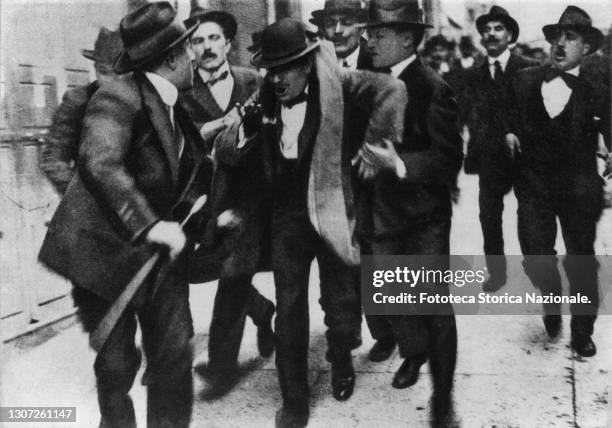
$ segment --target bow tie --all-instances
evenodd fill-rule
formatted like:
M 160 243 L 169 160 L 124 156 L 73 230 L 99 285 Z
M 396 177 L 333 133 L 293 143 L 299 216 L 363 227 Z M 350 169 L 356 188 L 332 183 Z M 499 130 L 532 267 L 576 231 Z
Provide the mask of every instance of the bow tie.
M 296 105 L 307 101 L 307 94 L 303 92 L 293 99 L 289 101 L 284 104 L 285 107 L 290 109 Z
M 578 79 L 578 77 L 571 74 L 551 67 L 546 72 L 544 78 L 544 82 L 549 82 L 555 79 L 555 78 L 560 77 L 570 89 L 574 89 L 576 83 Z
M 211 86 L 219 82 L 220 81 L 224 80 L 228 77 L 229 73 L 227 70 L 226 70 L 217 77 L 215 78 L 211 78 L 205 82 L 206 84 Z

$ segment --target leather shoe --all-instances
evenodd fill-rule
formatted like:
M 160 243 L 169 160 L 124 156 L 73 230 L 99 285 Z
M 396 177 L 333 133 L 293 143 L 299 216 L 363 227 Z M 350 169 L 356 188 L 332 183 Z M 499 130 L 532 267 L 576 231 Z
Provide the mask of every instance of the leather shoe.
M 485 282 L 482 287 L 483 291 L 491 293 L 491 292 L 495 292 L 502 288 L 507 282 L 507 278 L 503 276 L 490 276 Z
M 354 390 L 355 380 L 355 373 L 350 355 L 342 363 L 332 362 L 331 382 L 333 395 L 336 400 L 341 401 L 346 401 L 351 397 Z
M 388 359 L 392 354 L 395 348 L 395 342 L 385 342 L 378 340 L 374 345 L 369 352 L 368 357 L 370 361 L 376 362 L 380 362 Z
M 309 416 L 308 411 L 303 412 L 303 411 L 298 412 L 289 410 L 284 407 L 276 412 L 275 421 L 275 428 L 299 428 L 306 427 L 308 423 Z
M 561 315 L 545 315 L 543 318 L 544 325 L 546 330 L 549 337 L 553 338 L 558 336 L 560 332 L 562 324 L 562 320 Z
M 418 381 L 420 368 L 428 358 L 425 356 L 418 356 L 411 358 L 406 358 L 400 367 L 396 372 L 393 379 L 392 384 L 393 388 L 402 389 L 412 386 Z
M 571 346 L 578 355 L 585 357 L 593 357 L 596 353 L 596 347 L 590 336 L 582 335 L 573 336 L 571 342 Z
M 274 333 L 272 329 L 272 318 L 275 312 L 275 306 L 271 303 L 266 312 L 266 318 L 264 323 L 258 326 L 257 333 L 257 345 L 259 353 L 263 358 L 268 358 L 272 355 L 274 351 L 275 337 Z

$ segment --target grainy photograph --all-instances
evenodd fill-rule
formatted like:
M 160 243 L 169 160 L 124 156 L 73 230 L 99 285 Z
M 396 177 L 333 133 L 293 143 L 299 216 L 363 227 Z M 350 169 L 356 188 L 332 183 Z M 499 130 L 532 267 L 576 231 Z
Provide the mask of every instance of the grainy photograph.
M 612 5 L 606 0 L 5 0 L 0 3 L 0 427 L 201 428 L 301 427 L 514 428 L 606 428 L 612 426 L 612 180 L 610 48 Z

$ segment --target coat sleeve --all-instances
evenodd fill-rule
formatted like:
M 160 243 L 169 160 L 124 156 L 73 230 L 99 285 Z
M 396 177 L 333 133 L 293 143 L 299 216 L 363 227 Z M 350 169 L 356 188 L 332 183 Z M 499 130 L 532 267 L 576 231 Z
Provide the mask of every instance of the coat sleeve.
M 448 85 L 444 84 L 436 87 L 433 92 L 431 100 L 425 111 L 424 124 L 430 143 L 429 147 L 423 150 L 411 151 L 400 150 L 399 154 L 406 167 L 406 176 L 401 180 L 405 182 L 446 184 L 455 182 L 463 160 L 462 139 L 457 124 L 457 104 L 453 93 Z
M 65 93 L 61 103 L 54 115 L 52 123 L 41 154 L 41 167 L 58 192 L 63 195 L 74 173 L 77 158 L 83 118 L 89 97 L 87 85 L 69 90 Z
M 353 103 L 369 113 L 369 122 L 365 132 L 364 141 L 373 143 L 378 141 L 382 138 L 387 138 L 395 142 L 401 141 L 404 127 L 404 115 L 408 97 L 404 83 L 397 79 L 385 74 L 363 71 L 342 71 L 344 92 L 349 96 L 349 102 Z
M 141 111 L 141 102 L 139 92 L 137 87 L 119 81 L 104 87 L 97 91 L 91 99 L 85 113 L 81 146 L 79 152 L 78 169 L 85 183 L 102 203 L 105 206 L 117 215 L 132 240 L 136 240 L 156 222 L 160 219 L 136 184 L 135 179 L 126 168 L 126 159 L 132 143 L 134 122 Z

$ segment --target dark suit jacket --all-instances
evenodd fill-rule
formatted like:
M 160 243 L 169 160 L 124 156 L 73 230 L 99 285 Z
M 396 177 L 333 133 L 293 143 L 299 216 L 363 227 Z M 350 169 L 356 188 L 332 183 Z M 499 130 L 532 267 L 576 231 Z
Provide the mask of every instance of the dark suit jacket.
M 199 72 L 195 71 L 193 88 L 181 92 L 181 103 L 199 130 L 206 122 L 218 119 L 223 116 L 231 110 L 237 102 L 243 102 L 254 93 L 259 90 L 261 82 L 261 78 L 255 70 L 245 67 L 231 66 L 230 70 L 234 79 L 234 85 L 228 106 L 224 111 L 218 106 L 207 85 L 203 82 Z
M 470 137 L 465 163 L 465 173 L 478 173 L 481 165 L 485 168 L 491 164 L 491 158 L 499 162 L 506 162 L 503 146 L 503 116 L 503 110 L 508 101 L 504 99 L 506 93 L 505 86 L 518 71 L 525 68 L 537 65 L 537 61 L 511 54 L 500 84 L 494 83 L 491 77 L 487 58 L 479 67 L 472 68 L 467 78 L 466 89 L 467 95 L 464 99 L 468 104 L 467 121 Z
M 525 193 L 523 189 L 535 197 L 546 197 L 552 194 L 551 189 L 554 187 L 561 190 L 570 197 L 574 191 L 583 194 L 582 200 L 589 199 L 594 207 L 601 207 L 602 180 L 597 171 L 596 155 L 598 148 L 598 133 L 603 135 L 606 146 L 610 151 L 610 88 L 598 80 L 586 80 L 581 72 L 569 101 L 573 103 L 567 141 L 556 145 L 548 152 L 542 151 L 546 145 L 538 138 L 542 125 L 536 110 L 543 103 L 541 93 L 542 82 L 549 66 L 541 66 L 522 70 L 512 80 L 508 88 L 509 106 L 505 132 L 511 132 L 517 135 L 521 143 L 521 153 L 519 161 L 518 197 Z
M 400 180 L 393 171 L 384 171 L 369 185 L 365 185 L 359 204 L 362 217 L 366 217 L 369 209 L 371 213 L 371 220 L 362 222 L 361 234 L 367 238 L 378 239 L 395 235 L 409 230 L 434 219 L 451 217 L 451 193 L 455 189 L 458 172 L 461 166 L 462 156 L 462 142 L 457 126 L 457 105 L 452 91 L 439 75 L 417 58 L 398 77 L 404 82 L 408 93 L 408 102 L 405 115 L 403 141 L 395 147 L 406 166 L 407 176 Z
M 84 120 L 77 174 L 70 184 L 51 222 L 39 255 L 40 262 L 77 284 L 108 300 L 115 299 L 152 250 L 142 242 L 144 233 L 158 220 L 172 220 L 174 207 L 187 198 L 201 193 L 204 189 L 194 189 L 193 182 L 207 159 L 203 153 L 203 143 L 197 131 L 180 105 L 175 106 L 176 121 L 184 136 L 184 150 L 180 160 L 168 112 L 157 92 L 144 75 L 136 74 L 108 84 L 98 90 L 88 104 Z
M 58 192 L 63 195 L 75 171 L 82 126 L 82 122 L 87 104 L 90 98 L 99 87 L 98 80 L 87 85 L 76 87 L 66 91 L 60 105 L 56 111 L 41 154 L 41 167 Z

